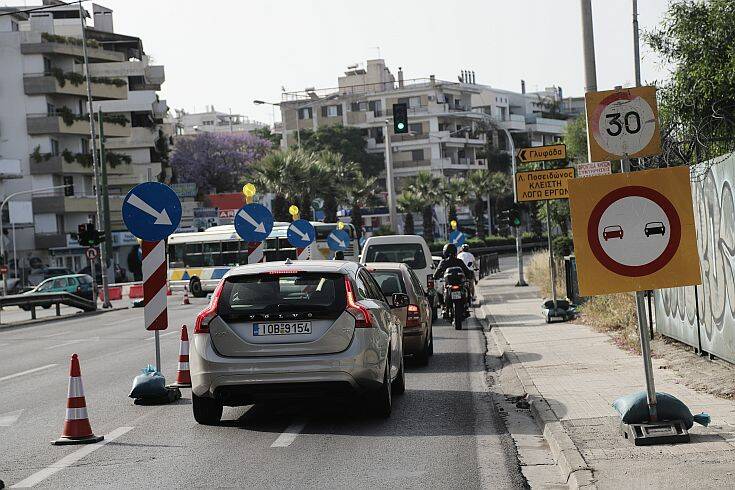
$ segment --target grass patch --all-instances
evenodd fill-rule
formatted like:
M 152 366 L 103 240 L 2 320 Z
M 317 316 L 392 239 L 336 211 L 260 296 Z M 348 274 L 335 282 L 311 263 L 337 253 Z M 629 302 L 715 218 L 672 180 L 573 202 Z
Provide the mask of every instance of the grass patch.
M 538 251 L 533 253 L 525 266 L 526 276 L 529 283 L 538 288 L 544 298 L 549 298 L 552 296 L 551 291 L 551 276 L 549 266 L 549 255 L 547 251 Z M 565 286 L 563 270 L 563 264 L 556 262 L 556 282 L 557 298 L 564 298 L 566 289 Z
M 627 293 L 604 295 L 590 297 L 580 308 L 580 323 L 587 325 L 610 334 L 619 346 L 633 351 L 640 352 L 637 323 L 636 304 L 635 296 Z

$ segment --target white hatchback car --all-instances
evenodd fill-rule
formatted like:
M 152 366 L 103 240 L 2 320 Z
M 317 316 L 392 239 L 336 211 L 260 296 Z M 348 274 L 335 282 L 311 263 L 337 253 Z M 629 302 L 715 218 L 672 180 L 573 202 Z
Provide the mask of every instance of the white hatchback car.
M 239 406 L 279 399 L 358 394 L 364 396 L 372 413 L 386 418 L 391 412 L 392 395 L 404 392 L 403 337 L 401 323 L 391 309 L 406 307 L 410 301 L 405 294 L 395 294 L 387 299 L 366 267 L 346 261 L 288 261 L 238 266 L 226 274 L 215 291 L 208 306 L 197 316 L 190 354 L 193 411 L 195 420 L 202 424 L 215 424 L 220 421 L 223 406 Z

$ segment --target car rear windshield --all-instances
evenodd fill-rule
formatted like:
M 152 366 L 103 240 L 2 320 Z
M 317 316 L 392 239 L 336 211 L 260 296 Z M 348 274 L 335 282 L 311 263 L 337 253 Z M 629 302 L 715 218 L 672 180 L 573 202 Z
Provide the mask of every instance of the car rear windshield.
M 305 312 L 321 314 L 341 314 L 346 306 L 346 295 L 343 275 L 334 273 L 300 272 L 284 274 L 265 274 L 233 276 L 225 281 L 218 305 L 218 315 L 225 317 L 269 313 L 300 313 Z
M 81 276 L 77 277 L 77 279 L 80 283 L 85 284 L 92 284 L 92 278 L 88 276 Z
M 406 243 L 402 244 L 381 244 L 369 245 L 366 252 L 366 258 L 365 262 L 390 262 L 403 263 L 414 269 L 423 269 L 427 266 L 423 248 L 419 243 Z
M 398 271 L 371 271 L 372 276 L 374 277 L 380 287 L 382 292 L 386 297 L 396 293 L 405 293 L 406 291 L 402 276 Z

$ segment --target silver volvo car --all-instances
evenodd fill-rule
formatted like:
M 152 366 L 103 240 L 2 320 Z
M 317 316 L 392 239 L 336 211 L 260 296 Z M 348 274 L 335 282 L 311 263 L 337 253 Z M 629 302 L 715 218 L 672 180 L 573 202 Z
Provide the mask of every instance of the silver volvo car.
M 406 307 L 410 301 L 405 294 L 395 294 L 387 299 L 368 270 L 359 264 L 345 261 L 287 261 L 240 266 L 228 272 L 219 284 L 208 306 L 197 316 L 190 355 L 194 420 L 202 424 L 217 424 L 221 418 L 223 406 L 238 406 L 289 398 L 360 395 L 365 397 L 370 411 L 377 416 L 388 417 L 391 411 L 392 395 L 404 392 L 402 326 L 392 309 Z

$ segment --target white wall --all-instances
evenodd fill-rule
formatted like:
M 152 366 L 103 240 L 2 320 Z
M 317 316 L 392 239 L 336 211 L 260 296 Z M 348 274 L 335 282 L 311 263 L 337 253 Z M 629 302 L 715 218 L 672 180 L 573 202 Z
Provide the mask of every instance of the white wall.
M 54 233 L 58 232 L 57 228 L 57 224 L 56 215 L 51 213 L 46 213 L 42 214 L 35 214 L 35 225 L 36 233 Z

